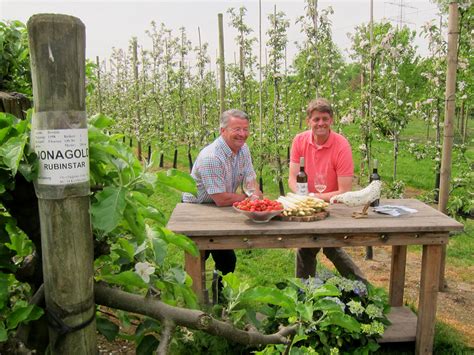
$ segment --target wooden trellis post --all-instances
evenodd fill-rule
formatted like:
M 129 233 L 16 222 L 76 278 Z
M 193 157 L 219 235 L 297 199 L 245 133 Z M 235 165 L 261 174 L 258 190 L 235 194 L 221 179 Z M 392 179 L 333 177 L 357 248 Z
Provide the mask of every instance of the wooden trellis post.
M 445 108 L 444 131 L 442 155 L 440 174 L 440 185 L 438 210 L 446 214 L 449 195 L 451 172 L 452 151 L 454 136 L 455 96 L 456 88 L 456 75 L 458 55 L 457 48 L 459 34 L 458 17 L 458 5 L 456 1 L 451 1 L 449 5 L 448 34 L 447 72 L 446 78 L 445 101 Z M 440 268 L 440 278 L 439 287 L 440 291 L 444 291 L 444 282 L 446 247 L 444 245 L 443 250 L 442 264 Z
M 51 354 L 97 354 L 96 340 L 95 307 L 93 285 L 93 244 L 89 211 L 90 203 L 88 141 L 85 108 L 85 26 L 79 19 L 70 16 L 51 14 L 39 14 L 31 17 L 27 23 L 30 49 L 35 113 L 32 122 L 32 144 L 39 158 L 39 174 L 35 186 L 39 204 L 45 297 L 49 328 Z
M 218 20 L 219 42 L 219 74 L 220 94 L 219 98 L 220 106 L 220 115 L 225 111 L 225 68 L 224 45 L 223 21 L 223 14 L 219 12 L 218 16 Z

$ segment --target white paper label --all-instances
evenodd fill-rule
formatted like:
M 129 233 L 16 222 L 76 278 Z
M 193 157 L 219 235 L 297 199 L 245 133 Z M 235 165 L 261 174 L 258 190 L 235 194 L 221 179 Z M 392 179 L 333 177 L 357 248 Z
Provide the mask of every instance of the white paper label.
M 296 192 L 298 195 L 302 195 L 304 196 L 308 195 L 308 184 L 306 183 L 296 183 Z
M 39 160 L 39 170 L 38 183 L 45 185 L 65 185 L 85 182 L 89 181 L 89 160 L 88 133 L 87 129 L 62 129 L 58 130 L 34 130 L 34 142 L 35 152 L 38 156 Z

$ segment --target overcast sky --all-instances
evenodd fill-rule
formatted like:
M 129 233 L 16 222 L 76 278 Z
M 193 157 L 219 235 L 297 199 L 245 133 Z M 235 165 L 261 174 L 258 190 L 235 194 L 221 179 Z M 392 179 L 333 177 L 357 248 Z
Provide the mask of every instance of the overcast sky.
M 238 8 L 243 5 L 248 9 L 246 22 L 253 30 L 254 35 L 258 38 L 258 21 L 259 7 L 258 0 L 237 1 L 229 0 L 201 1 L 185 1 L 181 0 L 169 1 L 119 1 L 115 0 L 89 1 L 56 0 L 50 1 L 0 0 L 0 20 L 19 20 L 26 23 L 31 15 L 39 13 L 58 13 L 72 15 L 81 19 L 86 27 L 86 57 L 95 60 L 96 55 L 103 59 L 109 57 L 113 47 L 126 49 L 132 36 L 136 36 L 140 44 L 150 49 L 150 43 L 145 33 L 153 20 L 159 24 L 163 23 L 177 35 L 179 27 L 185 27 L 188 37 L 194 46 L 198 45 L 198 27 L 200 28 L 202 41 L 209 43 L 209 53 L 214 64 L 218 44 L 217 23 L 218 12 L 224 14 L 225 57 L 227 62 L 233 61 L 235 49 L 233 42 L 236 35 L 230 25 L 230 17 L 226 11 L 231 7 Z M 347 57 L 345 50 L 349 48 L 350 42 L 347 37 L 347 33 L 352 31 L 356 25 L 369 22 L 370 16 L 370 0 L 341 0 L 325 1 L 319 0 L 318 5 L 320 9 L 332 6 L 334 13 L 331 18 L 333 25 L 333 39 Z M 400 1 L 405 5 L 402 11 L 403 19 L 411 29 L 419 30 L 420 26 L 431 19 L 438 19 L 438 8 L 428 0 L 409 1 L 399 0 L 374 0 L 374 20 L 378 21 L 384 18 L 393 19 L 395 24 L 400 18 Z M 302 42 L 305 36 L 300 33 L 300 25 L 295 23 L 296 18 L 304 14 L 304 0 L 271 1 L 265 0 L 262 3 L 262 39 L 266 42 L 267 15 L 273 12 L 273 7 L 276 3 L 277 10 L 284 12 L 290 21 L 288 53 L 290 60 L 296 52 L 295 41 Z M 423 40 L 417 40 L 421 55 L 426 53 L 426 46 Z

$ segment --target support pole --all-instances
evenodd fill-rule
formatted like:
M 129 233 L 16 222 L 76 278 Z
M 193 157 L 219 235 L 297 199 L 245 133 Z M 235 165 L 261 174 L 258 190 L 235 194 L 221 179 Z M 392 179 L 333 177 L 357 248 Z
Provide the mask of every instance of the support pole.
M 443 140 L 442 157 L 440 173 L 440 185 L 438 210 L 446 214 L 449 195 L 451 172 L 452 152 L 454 133 L 455 97 L 456 83 L 457 59 L 457 47 L 459 34 L 458 21 L 458 5 L 456 1 L 451 1 L 449 5 L 448 34 L 447 72 L 446 80 L 445 103 L 444 135 Z M 445 264 L 446 246 L 443 246 L 442 257 L 440 272 L 439 289 L 443 292 L 445 283 L 444 277 L 445 271 Z
M 225 66 L 224 47 L 224 43 L 223 20 L 223 14 L 219 12 L 218 16 L 218 20 L 219 42 L 219 71 L 220 93 L 220 113 L 222 114 L 225 110 Z
M 49 321 L 50 348 L 52 354 L 97 354 L 94 293 L 93 286 L 93 245 L 89 209 L 89 168 L 87 126 L 85 110 L 85 26 L 79 19 L 70 16 L 53 14 L 39 14 L 31 17 L 27 24 L 30 48 L 34 103 L 35 111 L 32 122 L 32 144 L 39 157 L 39 175 L 35 183 L 35 187 L 39 205 L 46 310 Z M 61 170 L 58 156 L 48 161 L 40 156 L 39 151 L 49 148 L 51 151 L 72 150 L 81 156 L 75 161 L 72 157 L 69 162 L 79 164 L 83 168 Z M 45 164 L 50 164 L 50 169 L 46 169 Z

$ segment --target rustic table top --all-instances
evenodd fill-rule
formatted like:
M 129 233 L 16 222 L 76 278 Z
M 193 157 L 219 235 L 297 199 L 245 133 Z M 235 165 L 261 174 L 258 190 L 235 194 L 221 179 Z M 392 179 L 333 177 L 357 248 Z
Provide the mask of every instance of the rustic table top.
M 368 218 L 360 219 L 351 218 L 352 211 L 361 211 L 363 207 L 350 207 L 340 204 L 331 205 L 327 208 L 331 215 L 323 220 L 308 222 L 293 222 L 272 220 L 267 223 L 256 223 L 229 207 L 218 207 L 212 204 L 195 204 L 181 203 L 176 206 L 169 220 L 167 227 L 176 233 L 184 234 L 190 237 L 196 236 L 257 235 L 288 235 L 316 233 L 321 234 L 346 233 L 376 233 L 381 231 L 385 233 L 402 232 L 446 232 L 464 229 L 462 224 L 420 201 L 415 199 L 393 199 L 389 200 L 383 199 L 380 204 L 400 205 L 416 209 L 417 213 L 395 217 L 374 213 L 370 207 Z

